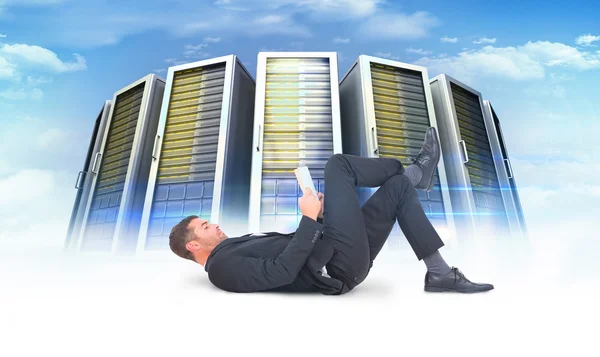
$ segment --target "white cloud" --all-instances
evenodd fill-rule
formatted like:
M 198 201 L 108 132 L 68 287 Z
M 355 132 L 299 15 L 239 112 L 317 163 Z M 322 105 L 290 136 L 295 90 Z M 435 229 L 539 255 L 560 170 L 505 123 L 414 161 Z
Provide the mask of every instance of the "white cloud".
M 166 69 L 164 68 L 160 68 L 162 69 L 155 69 L 151 72 L 158 73 L 162 73 L 166 72 Z
M 70 134 L 69 132 L 56 128 L 49 128 L 40 134 L 37 141 L 37 145 L 43 149 L 50 149 L 67 141 Z
M 477 40 L 473 41 L 474 44 L 491 44 L 496 43 L 496 38 L 492 38 L 482 37 Z
M 0 79 L 9 79 L 14 77 L 17 75 L 16 66 L 16 65 L 7 61 L 4 57 L 0 56 Z
M 421 55 L 428 55 L 432 53 L 432 51 L 429 51 L 421 49 L 407 48 L 406 51 L 410 53 L 413 53 Z
M 300 41 L 293 41 L 291 42 L 290 42 L 289 46 L 293 49 L 297 50 L 301 50 L 304 46 L 304 42 Z
M 27 78 L 27 82 L 30 84 L 35 85 L 51 83 L 53 82 L 53 78 L 52 77 L 36 76 L 28 76 Z
M 203 43 L 196 45 L 192 45 L 188 44 L 184 45 L 184 49 L 186 50 L 190 50 L 197 51 L 203 48 L 209 46 L 205 43 Z
M 184 61 L 178 60 L 175 58 L 167 58 L 166 60 L 165 58 L 165 63 L 175 66 L 178 65 L 188 63 L 188 61 Z
M 335 44 L 346 44 L 350 43 L 350 38 L 342 38 L 338 36 L 339 37 L 335 37 L 332 42 Z
M 74 201 L 76 191 L 71 183 L 75 180 L 76 172 L 38 169 L 25 169 L 5 178 L 0 178 L 0 223 L 0 236 L 5 244 L 6 240 L 21 241 L 24 245 L 33 240 L 37 240 L 46 244 L 59 244 L 63 242 Z
M 575 41 L 577 45 L 586 46 L 592 46 L 592 42 L 600 41 L 600 36 L 595 36 L 590 34 L 586 34 L 578 37 Z
M 251 22 L 250 27 L 246 28 L 246 32 L 250 35 L 288 35 L 307 37 L 311 35 L 310 31 L 307 26 L 296 24 L 290 15 L 270 14 L 256 17 Z
M 34 205 L 43 197 L 52 192 L 52 189 L 55 184 L 54 178 L 51 172 L 46 170 L 30 169 L 26 169 L 6 178 L 0 180 L 0 215 L 7 214 L 12 208 L 30 204 Z
M 75 62 L 64 62 L 58 58 L 57 54 L 45 48 L 39 46 L 23 44 L 19 44 L 9 45 L 5 44 L 0 47 L 0 55 L 8 58 L 10 62 L 27 66 L 41 67 L 56 73 L 73 72 L 87 69 L 86 61 L 84 57 L 78 54 L 74 54 Z M 0 61 L 0 66 L 3 64 Z
M 36 88 L 30 89 L 31 90 L 21 88 L 17 90 L 13 89 L 8 89 L 0 92 L 0 97 L 9 100 L 39 100 L 43 99 L 44 95 L 40 89 Z
M 455 38 L 451 38 L 447 36 L 443 36 L 445 37 L 440 38 L 440 42 L 443 43 L 456 43 L 458 42 L 458 38 L 454 37 Z
M 581 70 L 600 68 L 600 53 L 585 52 L 561 43 L 553 43 L 544 41 L 529 42 L 524 45 L 515 47 L 500 47 L 486 46 L 480 49 L 463 51 L 455 56 L 443 58 L 420 58 L 417 63 L 429 68 L 430 72 L 445 73 L 467 81 L 481 76 L 505 78 L 520 80 L 541 79 L 545 78 L 545 68 L 550 67 L 563 67 Z
M 398 13 L 380 13 L 372 16 L 359 26 L 359 33 L 368 36 L 383 39 L 417 39 L 426 37 L 430 29 L 442 23 L 435 17 L 426 12 L 419 11 L 409 15 Z
M 0 38 L 5 38 L 8 36 L 5 34 L 0 34 Z
M 217 43 L 221 41 L 221 38 L 219 37 L 205 37 L 204 40 L 206 42 L 213 43 Z
M 379 52 L 375 53 L 376 58 L 377 57 L 380 57 L 389 59 L 394 60 L 399 60 L 400 58 L 400 57 L 392 55 L 391 52 Z
M 274 0 L 271 5 L 276 8 L 280 8 L 287 5 L 292 5 L 299 9 L 309 11 L 318 17 L 326 18 L 329 17 L 330 21 L 335 19 L 331 17 L 344 18 L 350 17 L 359 18 L 367 17 L 374 14 L 378 9 L 378 5 L 385 2 L 382 0 Z
M 522 90 L 523 93 L 529 96 L 536 97 L 544 96 L 551 97 L 559 99 L 564 99 L 566 96 L 566 90 L 563 86 L 555 84 L 543 83 L 545 84 L 538 84 L 527 87 Z

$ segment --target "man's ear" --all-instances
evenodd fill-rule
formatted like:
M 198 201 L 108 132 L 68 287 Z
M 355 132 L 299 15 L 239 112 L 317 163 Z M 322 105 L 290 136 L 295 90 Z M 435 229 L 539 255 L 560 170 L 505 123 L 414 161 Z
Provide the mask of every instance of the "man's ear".
M 200 247 L 197 241 L 191 241 L 186 244 L 186 248 L 191 251 L 195 251 L 199 249 Z

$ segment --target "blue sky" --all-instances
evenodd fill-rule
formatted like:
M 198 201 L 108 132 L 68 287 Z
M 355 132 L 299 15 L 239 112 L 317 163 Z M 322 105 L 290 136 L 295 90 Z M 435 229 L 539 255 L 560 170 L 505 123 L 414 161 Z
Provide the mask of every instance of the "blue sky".
M 213 1 L 146 1 L 0 0 L 0 242 L 15 242 L 35 238 L 44 243 L 61 244 L 75 195 L 74 182 L 84 160 L 94 122 L 103 102 L 116 91 L 150 72 L 165 77 L 168 66 L 236 53 L 254 76 L 258 51 L 337 51 L 341 76 L 360 53 L 426 66 L 431 77 L 445 72 L 481 91 L 493 104 L 499 115 L 528 221 L 531 227 L 544 232 L 567 222 L 585 237 L 596 236 L 594 216 L 600 211 L 600 145 L 597 137 L 600 127 L 600 108 L 597 92 L 600 75 L 600 27 L 594 14 L 600 13 L 600 5 L 584 1 L 549 2 L 537 7 L 533 1 L 511 6 L 504 2 L 457 1 L 299 0 L 249 1 L 223 0 Z

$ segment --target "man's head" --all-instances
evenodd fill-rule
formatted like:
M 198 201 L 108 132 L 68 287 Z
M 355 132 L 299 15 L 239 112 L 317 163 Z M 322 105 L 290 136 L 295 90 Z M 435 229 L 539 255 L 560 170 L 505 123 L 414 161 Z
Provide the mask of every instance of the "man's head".
M 169 238 L 169 244 L 172 251 L 180 257 L 191 260 L 198 263 L 206 261 L 207 257 L 218 244 L 228 237 L 222 232 L 217 224 L 211 224 L 207 221 L 195 215 L 192 215 L 185 218 L 172 228 Z

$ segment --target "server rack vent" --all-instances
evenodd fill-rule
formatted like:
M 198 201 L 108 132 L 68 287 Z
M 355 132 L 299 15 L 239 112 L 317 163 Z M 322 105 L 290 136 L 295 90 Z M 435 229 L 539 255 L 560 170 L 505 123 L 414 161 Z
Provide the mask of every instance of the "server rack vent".
M 92 244 L 99 249 L 110 249 L 114 235 L 127 173 L 144 90 L 145 82 L 121 94 L 117 97 L 112 117 L 110 121 L 110 127 L 95 190 L 93 195 L 86 227 L 85 238 L 82 243 L 83 248 L 87 243 Z
M 297 203 L 300 193 L 293 170 L 300 165 L 308 166 L 317 189 L 322 192 L 324 188 L 324 170 L 326 162 L 333 153 L 333 139 L 330 66 L 329 58 L 267 58 L 266 69 L 266 81 L 261 201 L 261 212 L 260 225 L 281 226 L 297 227 L 302 216 Z
M 430 124 L 424 87 L 422 73 L 417 71 L 371 62 L 370 66 L 377 132 L 377 140 L 380 157 L 392 157 L 398 159 L 406 166 L 410 165 L 419 152 L 423 144 L 426 131 Z M 432 221 L 437 219 L 440 224 L 446 224 L 446 215 L 442 196 L 438 168 L 434 173 L 434 189 L 430 192 L 418 191 L 419 198 L 425 212 Z
M 203 219 L 209 220 L 211 214 L 221 116 L 224 88 L 226 63 L 219 63 L 175 72 L 172 85 L 155 187 L 145 248 L 162 247 L 167 241 L 171 228 L 188 215 L 198 215 Z
M 451 89 L 461 137 L 465 144 L 469 160 L 466 164 L 468 171 L 476 210 L 477 220 L 481 223 L 488 223 L 493 226 L 500 228 L 508 226 L 504 204 L 492 153 L 479 100 L 476 95 L 451 82 Z

